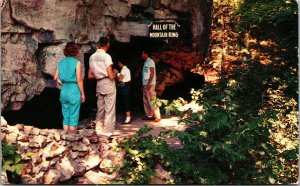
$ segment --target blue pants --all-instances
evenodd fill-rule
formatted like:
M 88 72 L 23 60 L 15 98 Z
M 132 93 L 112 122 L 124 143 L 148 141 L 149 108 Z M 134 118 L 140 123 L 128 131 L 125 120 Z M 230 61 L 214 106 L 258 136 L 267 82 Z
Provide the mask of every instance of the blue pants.
M 125 83 L 120 89 L 121 89 L 121 93 L 124 105 L 125 112 L 130 112 L 130 85 L 129 83 Z
M 61 90 L 60 96 L 60 100 L 62 107 L 63 121 L 63 125 L 76 126 L 74 127 L 78 126 L 79 114 L 81 103 L 81 94 L 78 86 L 76 82 L 72 83 L 63 83 Z

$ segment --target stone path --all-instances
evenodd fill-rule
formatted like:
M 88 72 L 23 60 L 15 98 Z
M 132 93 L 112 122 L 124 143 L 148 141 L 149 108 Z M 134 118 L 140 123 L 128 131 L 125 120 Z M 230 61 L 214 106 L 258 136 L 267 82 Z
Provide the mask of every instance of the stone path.
M 151 128 L 153 128 L 149 133 L 150 135 L 157 136 L 161 131 L 168 130 L 173 130 L 184 131 L 186 128 L 186 126 L 182 124 L 178 124 L 179 117 L 177 116 L 162 116 L 162 118 L 160 122 L 147 121 L 142 120 L 142 116 L 138 115 L 132 117 L 133 119 L 131 123 L 129 124 L 122 124 L 124 117 L 125 116 L 117 115 L 116 122 L 116 127 L 114 133 L 114 138 L 123 138 L 133 136 L 140 129 L 145 125 L 146 125 Z M 180 140 L 177 138 L 171 138 L 167 140 L 167 143 L 171 145 L 173 147 L 182 147 Z

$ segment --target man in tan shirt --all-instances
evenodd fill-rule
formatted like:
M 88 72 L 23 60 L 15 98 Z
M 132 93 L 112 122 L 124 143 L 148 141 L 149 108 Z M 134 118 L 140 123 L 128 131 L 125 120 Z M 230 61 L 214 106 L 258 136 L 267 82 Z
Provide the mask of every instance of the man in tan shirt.
M 112 67 L 113 63 L 110 55 L 106 53 L 110 46 L 109 38 L 105 37 L 101 37 L 99 41 L 99 49 L 93 54 L 91 56 L 89 60 L 89 70 L 88 75 L 89 79 L 95 78 L 97 80 L 96 91 L 96 96 L 98 97 L 97 104 L 96 125 L 95 129 L 98 135 L 104 135 L 108 136 L 112 136 L 115 128 L 116 116 L 115 110 L 116 100 L 116 91 L 115 78 L 116 74 L 113 72 Z

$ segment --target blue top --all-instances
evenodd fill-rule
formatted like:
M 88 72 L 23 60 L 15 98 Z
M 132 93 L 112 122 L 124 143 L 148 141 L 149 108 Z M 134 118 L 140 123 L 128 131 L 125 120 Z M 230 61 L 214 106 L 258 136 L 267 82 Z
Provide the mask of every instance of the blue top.
M 73 83 L 77 82 L 76 73 L 76 68 L 78 61 L 79 60 L 73 57 L 67 57 L 63 59 L 58 63 L 58 69 L 59 77 L 62 82 L 69 82 L 67 83 L 75 82 Z
M 155 85 L 156 83 L 156 75 L 155 62 L 150 58 L 148 58 L 144 63 L 142 74 L 142 77 L 143 85 L 147 85 L 148 81 L 150 77 L 150 68 L 153 67 L 154 69 L 154 73 L 153 78 L 151 84 L 151 85 Z

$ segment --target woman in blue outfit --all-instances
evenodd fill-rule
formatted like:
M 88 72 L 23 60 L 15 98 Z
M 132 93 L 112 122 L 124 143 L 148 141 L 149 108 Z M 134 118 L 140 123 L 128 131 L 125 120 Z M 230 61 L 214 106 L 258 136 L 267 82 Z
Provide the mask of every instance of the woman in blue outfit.
M 64 50 L 65 58 L 59 61 L 57 69 L 54 78 L 54 80 L 60 79 L 62 83 L 60 94 L 60 101 L 62 106 L 63 122 L 63 130 L 68 131 L 75 132 L 78 125 L 80 107 L 81 103 L 85 102 L 85 96 L 83 86 L 83 82 L 81 74 L 81 63 L 74 57 L 78 54 L 79 50 L 78 45 L 73 42 L 68 42 Z

